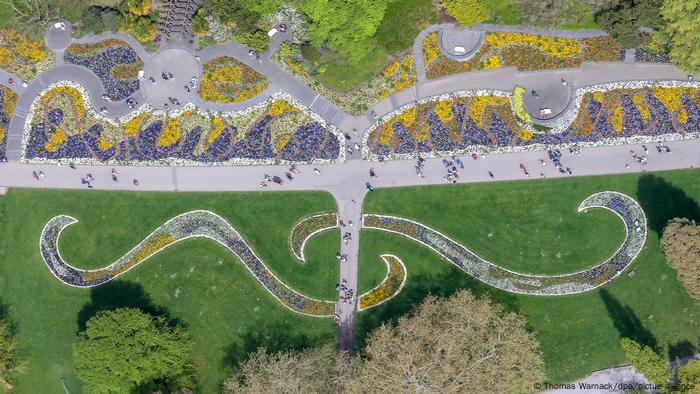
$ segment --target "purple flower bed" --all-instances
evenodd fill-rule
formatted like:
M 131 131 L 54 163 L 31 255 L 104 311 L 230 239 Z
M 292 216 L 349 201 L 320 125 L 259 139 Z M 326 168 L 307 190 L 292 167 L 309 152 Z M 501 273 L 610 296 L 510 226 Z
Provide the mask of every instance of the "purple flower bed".
M 139 89 L 139 81 L 135 79 L 116 79 L 113 74 L 114 68 L 120 65 L 132 65 L 141 61 L 132 48 L 121 46 L 112 46 L 98 52 L 80 56 L 70 52 L 70 46 L 64 55 L 64 63 L 79 65 L 87 68 L 97 75 L 104 87 L 106 93 L 111 100 L 117 101 L 125 99 Z
M 5 108 L 5 101 L 6 99 L 5 94 L 6 88 L 2 87 L 4 88 L 0 88 L 0 126 L 4 131 L 0 137 L 0 161 L 6 161 L 7 130 L 8 131 L 11 115 L 12 114 L 8 114 Z

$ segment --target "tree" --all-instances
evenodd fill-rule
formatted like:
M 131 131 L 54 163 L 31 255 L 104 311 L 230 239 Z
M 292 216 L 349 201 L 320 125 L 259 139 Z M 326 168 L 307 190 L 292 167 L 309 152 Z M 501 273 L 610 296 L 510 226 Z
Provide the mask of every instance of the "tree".
M 625 48 L 634 48 L 644 46 L 649 42 L 650 38 L 649 29 L 658 29 L 660 25 L 658 16 L 662 0 L 621 0 L 596 14 L 596 21 L 600 27 L 614 38 Z
M 336 392 L 336 359 L 335 350 L 329 347 L 298 351 L 291 351 L 268 354 L 264 348 L 260 348 L 239 366 L 233 377 L 225 381 L 223 387 L 223 394 L 246 393 L 309 393 Z
M 148 315 L 135 308 L 122 308 L 109 311 L 101 311 L 87 321 L 85 330 L 81 332 L 73 350 L 73 357 L 77 373 L 87 392 L 130 392 L 136 388 L 156 383 L 161 386 L 172 388 L 192 388 L 193 378 L 191 355 L 193 343 L 190 335 L 182 328 L 169 326 L 164 318 Z
M 659 392 L 664 392 L 664 387 L 672 377 L 673 373 L 669 370 L 667 361 L 655 353 L 651 348 L 642 345 L 628 338 L 622 338 L 621 343 L 622 348 L 625 353 L 627 359 L 638 373 L 642 374 L 645 378 L 659 386 Z
M 661 14 L 665 23 L 665 31 L 669 38 L 671 49 L 669 54 L 672 61 L 679 67 L 690 72 L 700 72 L 700 51 L 698 50 L 697 41 L 700 36 L 700 0 L 664 0 L 661 10 Z
M 238 1 L 232 2 L 229 0 L 208 0 L 205 5 L 208 10 L 217 22 L 235 29 L 239 32 L 246 32 L 250 33 L 258 29 L 257 25 L 262 15 L 248 7 L 245 1 Z
M 466 27 L 485 21 L 489 17 L 490 11 L 484 0 L 442 0 L 442 6 L 449 15 L 456 19 L 459 24 Z
M 205 19 L 205 15 L 204 10 L 200 8 L 197 13 L 193 18 L 191 22 L 191 28 L 192 32 L 198 36 L 202 36 L 207 34 L 209 30 L 209 22 Z
M 527 331 L 525 318 L 513 313 L 505 313 L 501 307 L 492 303 L 487 299 L 477 299 L 466 289 L 444 300 L 431 296 L 427 297 L 412 316 L 401 317 L 396 326 L 382 325 L 370 335 L 364 351 L 364 358 L 357 369 L 356 378 L 351 383 L 353 392 L 471 392 L 475 391 L 504 392 L 531 392 L 533 384 L 544 381 L 544 362 L 533 334 Z
M 156 35 L 157 27 L 156 23 L 148 17 L 144 16 L 140 16 L 130 13 L 122 14 L 117 17 L 116 25 L 119 30 L 129 34 L 142 43 L 146 43 L 154 40 Z
M 313 46 L 318 47 L 325 46 L 335 51 L 352 64 L 357 64 L 372 50 L 376 43 L 374 38 L 377 28 L 382 20 L 388 4 L 390 0 L 361 0 L 349 1 L 317 0 L 299 0 L 299 8 L 309 19 L 309 37 Z
M 690 360 L 687 364 L 679 366 L 677 370 L 677 375 L 676 387 L 681 392 L 692 394 L 700 394 L 700 360 Z
M 7 390 L 11 390 L 12 386 L 11 382 L 15 374 L 21 370 L 20 362 L 15 352 L 15 342 L 11 334 L 11 329 L 9 324 L 7 321 L 0 319 L 0 385 L 4 386 Z
M 9 10 L 12 20 L 18 29 L 31 38 L 38 38 L 43 34 L 49 24 L 59 18 L 59 10 L 51 0 L 3 0 L 3 3 Z
M 700 225 L 696 225 L 694 221 L 684 218 L 673 218 L 664 229 L 661 240 L 661 244 L 669 264 L 677 273 L 678 278 L 688 291 L 696 300 L 700 300 Z
M 591 15 L 600 8 L 606 0 L 517 0 L 518 10 L 528 24 L 537 26 L 556 27 L 564 25 L 577 25 L 585 22 L 587 16 Z

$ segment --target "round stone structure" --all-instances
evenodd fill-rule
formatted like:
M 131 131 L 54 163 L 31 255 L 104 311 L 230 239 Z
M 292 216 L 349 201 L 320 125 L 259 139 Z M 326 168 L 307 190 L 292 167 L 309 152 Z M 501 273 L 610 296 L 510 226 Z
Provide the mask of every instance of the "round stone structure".
M 51 50 L 57 52 L 63 51 L 73 42 L 72 33 L 72 27 L 70 23 L 66 21 L 57 21 L 56 23 L 50 24 L 45 33 L 44 40 L 47 47 Z
M 141 89 L 146 100 L 152 107 L 160 109 L 176 109 L 189 102 L 198 88 L 201 77 L 201 67 L 194 55 L 183 49 L 171 48 L 157 53 L 146 65 L 141 83 Z M 193 88 L 191 84 L 192 78 L 196 78 L 196 84 Z M 174 99 L 179 105 L 173 103 Z
M 443 54 L 447 57 L 453 60 L 462 61 L 468 60 L 476 54 L 483 43 L 485 33 L 482 31 L 476 31 L 453 27 L 445 27 L 439 31 L 439 46 Z
M 525 108 L 535 123 L 545 124 L 549 124 L 556 121 L 568 110 L 573 99 L 574 90 L 569 83 L 563 83 L 561 78 L 557 78 L 555 74 L 552 77 L 541 80 L 535 85 L 525 86 L 524 101 Z

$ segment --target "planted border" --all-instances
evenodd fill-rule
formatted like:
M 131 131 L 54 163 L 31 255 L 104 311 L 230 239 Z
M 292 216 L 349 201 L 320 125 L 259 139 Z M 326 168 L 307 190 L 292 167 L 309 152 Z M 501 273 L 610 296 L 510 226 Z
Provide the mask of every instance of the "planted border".
M 337 213 L 334 212 L 330 213 L 324 213 L 306 217 L 296 223 L 289 236 L 289 248 L 293 255 L 300 261 L 305 262 L 304 248 L 306 243 L 310 238 L 319 233 L 328 230 L 339 227 Z
M 335 309 L 335 302 L 317 300 L 303 295 L 292 289 L 274 275 L 254 252 L 242 236 L 223 218 L 210 211 L 198 210 L 178 215 L 159 227 L 132 249 L 116 261 L 104 268 L 96 270 L 85 270 L 73 267 L 64 260 L 60 254 L 58 244 L 61 232 L 68 226 L 79 221 L 75 218 L 65 215 L 60 215 L 49 220 L 42 231 L 39 242 L 39 249 L 45 263 L 54 276 L 66 285 L 85 288 L 101 285 L 125 273 L 166 248 L 189 238 L 209 238 L 224 246 L 243 263 L 248 270 L 269 293 L 289 309 L 297 313 L 310 316 L 323 317 L 331 316 Z
M 612 256 L 601 263 L 583 271 L 559 275 L 542 275 L 519 273 L 501 267 L 482 258 L 475 253 L 438 231 L 411 220 L 397 217 L 373 214 L 363 214 L 363 227 L 398 234 L 428 247 L 459 268 L 475 278 L 489 285 L 508 292 L 532 295 L 549 296 L 575 294 L 592 290 L 609 282 L 619 275 L 634 261 L 641 251 L 646 240 L 647 230 L 647 222 L 644 212 L 637 202 L 628 196 L 617 192 L 607 191 L 594 194 L 586 198 L 578 207 L 578 213 L 591 208 L 603 208 L 615 213 L 625 224 L 625 240 Z
M 202 81 L 198 93 L 203 100 L 220 103 L 235 103 L 245 101 L 261 93 L 268 88 L 270 84 L 267 78 L 250 67 L 231 57 L 225 56 L 220 56 L 211 60 L 203 65 Z
M 7 132 L 18 98 L 16 93 L 6 86 L 0 85 L 0 161 L 6 161 L 7 136 Z
M 397 256 L 389 254 L 382 254 L 380 257 L 387 267 L 387 274 L 383 281 L 373 289 L 359 296 L 359 302 L 358 311 L 374 308 L 388 301 L 400 293 L 406 283 L 407 275 L 407 270 L 402 260 Z

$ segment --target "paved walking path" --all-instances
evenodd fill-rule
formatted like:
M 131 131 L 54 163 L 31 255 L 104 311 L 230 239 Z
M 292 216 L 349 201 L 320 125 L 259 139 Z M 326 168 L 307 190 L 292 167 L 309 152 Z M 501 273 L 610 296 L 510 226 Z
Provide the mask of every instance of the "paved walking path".
M 26 118 L 33 100 L 51 83 L 64 80 L 75 81 L 84 86 L 96 107 L 106 106 L 110 116 L 122 116 L 130 111 L 125 102 L 105 102 L 101 98 L 105 90 L 96 75 L 83 67 L 63 64 L 60 60 L 54 68 L 41 74 L 27 87 L 11 86 L 20 96 L 8 133 L 7 156 L 11 162 L 0 165 L 0 187 L 83 188 L 79 180 L 88 173 L 94 174 L 94 189 L 122 190 L 201 191 L 321 190 L 332 193 L 337 202 L 340 219 L 346 222 L 353 221 L 354 226 L 341 229 L 350 233 L 351 239 L 347 246 L 341 243 L 342 253 L 348 254 L 348 261 L 340 265 L 340 278 L 346 280 L 349 288 L 357 289 L 360 220 L 367 181 L 376 187 L 389 187 L 438 184 L 443 183 L 444 168 L 440 159 L 427 160 L 423 173 L 425 178 L 416 178 L 413 161 L 393 161 L 383 164 L 361 161 L 358 152 L 348 156 L 348 162 L 338 164 L 297 166 L 303 172 L 283 185 L 272 184 L 264 189 L 260 184 L 265 174 L 281 175 L 289 169 L 285 166 L 215 167 L 118 167 L 119 182 L 111 181 L 111 168 L 104 166 L 80 166 L 76 171 L 67 167 L 23 164 L 19 163 L 21 139 Z M 440 24 L 424 30 L 415 41 L 414 49 L 419 84 L 375 103 L 371 108 L 380 116 L 420 98 L 467 89 L 494 89 L 511 90 L 518 84 L 537 91 L 543 96 L 564 78 L 573 88 L 612 81 L 682 79 L 683 75 L 671 65 L 608 63 L 585 63 L 578 69 L 520 72 L 513 68 L 507 68 L 454 75 L 436 80 L 426 81 L 420 45 L 424 36 L 441 28 Z M 212 46 L 198 52 L 182 44 L 166 44 L 154 55 L 149 54 L 131 38 L 122 34 L 105 34 L 72 42 L 95 42 L 108 38 L 117 38 L 129 42 L 148 68 L 149 62 L 165 51 L 176 48 L 188 51 L 201 65 L 218 56 L 231 56 L 267 76 L 272 86 L 262 94 L 243 103 L 221 104 L 206 102 L 194 95 L 193 102 L 202 108 L 216 110 L 231 110 L 243 108 L 263 100 L 276 90 L 282 90 L 293 96 L 328 121 L 351 135 L 350 146 L 361 141 L 362 135 L 373 121 L 371 116 L 351 116 L 271 61 L 271 57 L 289 36 L 279 33 L 273 37 L 270 49 L 257 60 L 248 56 L 248 49 L 235 42 Z M 575 175 L 596 175 L 695 167 L 700 166 L 700 140 L 670 142 L 673 153 L 661 155 L 650 154 L 648 165 L 642 167 L 631 159 L 629 145 L 586 149 L 582 157 L 572 157 L 565 152 L 562 163 L 573 169 Z M 460 183 L 491 181 L 487 171 L 493 171 L 497 180 L 525 179 L 519 167 L 522 162 L 535 174 L 541 171 L 550 177 L 562 176 L 551 166 L 542 168 L 538 160 L 547 156 L 545 152 L 524 152 L 491 156 L 475 161 L 463 157 L 466 167 L 461 173 Z M 340 303 L 339 349 L 354 351 L 354 320 L 357 301 L 349 304 Z M 577 37 L 600 35 L 598 31 L 565 33 Z M 34 170 L 43 171 L 46 177 L 37 182 L 31 178 Z M 133 97 L 141 104 L 145 102 L 140 89 Z M 369 168 L 375 168 L 378 178 L 369 178 Z M 321 175 L 314 174 L 313 167 L 319 167 Z M 135 178 L 139 179 L 139 187 L 130 182 Z M 0 78 L 10 77 L 0 69 Z M 492 27 L 483 25 L 480 29 L 489 31 Z M 358 137 L 349 132 L 358 129 Z M 62 50 L 55 53 L 62 59 Z M 535 32 L 521 27 L 521 31 Z

